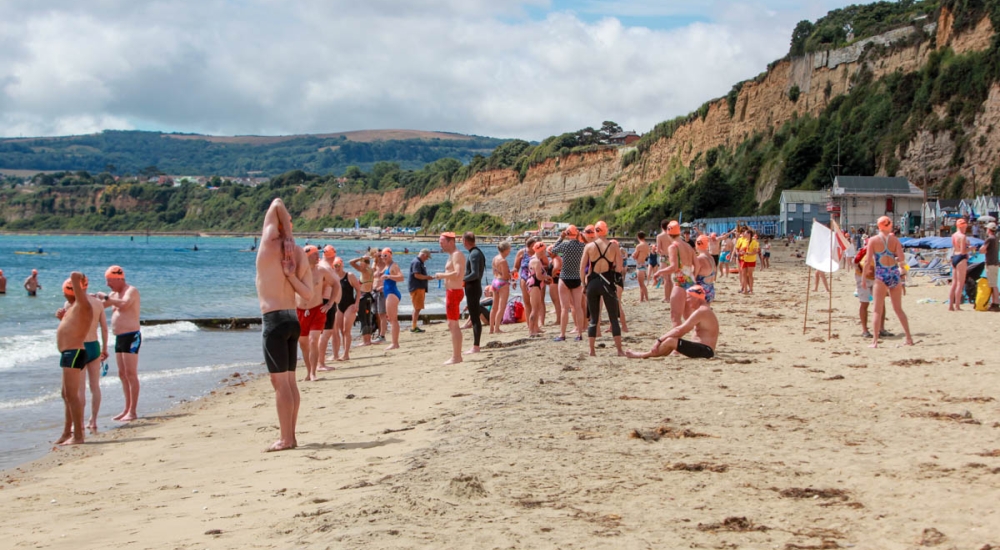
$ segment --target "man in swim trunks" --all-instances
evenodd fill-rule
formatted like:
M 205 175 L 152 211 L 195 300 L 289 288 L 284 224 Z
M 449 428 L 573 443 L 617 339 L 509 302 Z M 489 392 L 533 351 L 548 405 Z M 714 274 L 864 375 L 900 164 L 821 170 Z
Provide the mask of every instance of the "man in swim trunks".
M 340 286 L 331 267 L 320 267 L 320 251 L 316 246 L 306 245 L 303 250 L 306 255 L 310 270 L 312 282 L 312 297 L 308 300 L 296 298 L 296 311 L 300 326 L 300 334 L 299 343 L 307 370 L 304 381 L 314 381 L 318 379 L 317 372 L 320 362 L 321 349 L 320 344 L 326 324 L 326 317 L 339 298 Z
M 687 307 L 692 311 L 684 323 L 674 328 L 656 340 L 650 351 L 643 353 L 628 350 L 625 355 L 630 358 L 644 358 L 666 356 L 676 352 L 687 357 L 709 359 L 713 357 L 719 334 L 719 325 L 718 320 L 710 306 L 705 300 L 705 293 L 701 286 L 695 285 L 685 290 Z M 695 331 L 694 341 L 685 340 L 681 337 L 693 330 Z
M 640 230 L 637 234 L 638 242 L 632 256 L 636 263 L 637 280 L 640 288 L 640 303 L 649 301 L 648 290 L 646 285 L 647 267 L 647 262 L 650 255 L 649 244 L 645 241 L 646 233 Z
M 276 198 L 272 202 L 265 216 L 262 235 L 256 259 L 256 286 L 261 310 L 264 357 L 276 395 L 276 403 L 281 437 L 269 446 L 265 451 L 278 451 L 295 448 L 297 444 L 295 432 L 300 399 L 295 377 L 297 353 L 296 349 L 301 329 L 295 312 L 296 297 L 307 299 L 312 297 L 313 287 L 311 270 L 305 252 L 295 244 L 290 216 L 280 198 Z
M 956 231 L 951 235 L 952 249 L 951 264 L 953 268 L 952 281 L 949 296 L 949 311 L 960 311 L 963 299 L 965 282 L 968 266 L 969 246 L 966 231 L 968 224 L 964 218 L 956 221 Z
M 673 285 L 670 297 L 670 313 L 672 326 L 676 327 L 682 325 L 685 309 L 685 290 L 695 284 L 693 271 L 696 254 L 695 250 L 681 238 L 681 227 L 677 221 L 668 221 L 668 237 L 671 241 L 667 247 L 668 257 L 658 274 L 666 276 L 666 280 L 671 280 Z
M 37 277 L 38 273 L 37 269 L 33 269 L 30 276 L 26 279 L 23 286 L 26 291 L 29 297 L 37 297 L 37 291 L 41 289 L 42 285 L 38 281 Z
M 434 275 L 434 279 L 444 280 L 446 291 L 446 316 L 452 342 L 452 357 L 443 365 L 450 365 L 462 362 L 462 334 L 459 322 L 461 305 L 464 295 L 465 256 L 457 250 L 455 233 L 451 232 L 446 232 L 441 234 L 439 241 L 442 251 L 448 254 L 445 271 Z
M 141 345 L 140 322 L 140 292 L 134 287 L 126 283 L 124 270 L 119 266 L 111 266 L 105 271 L 106 284 L 113 291 L 109 294 L 100 292 L 95 295 L 102 301 L 102 308 L 112 307 L 113 311 L 111 320 L 112 330 L 116 337 L 115 349 L 116 355 L 116 362 L 125 400 L 123 411 L 114 417 L 114 420 L 128 422 L 137 418 L 137 405 L 140 389 L 137 371 L 139 350 Z
M 84 275 L 79 272 L 72 272 L 70 277 L 63 286 L 64 295 L 69 305 L 61 319 L 57 331 L 57 344 L 60 355 L 60 364 L 62 372 L 62 393 L 65 409 L 65 420 L 63 433 L 55 443 L 59 445 L 84 444 L 83 418 L 84 414 L 84 404 L 81 398 L 80 389 L 87 360 L 84 342 L 94 315 L 94 307 L 89 299 L 76 300 L 77 296 L 86 297 L 83 285 Z
M 334 370 L 333 368 L 326 365 L 326 352 L 335 333 L 334 327 L 338 310 L 335 302 L 327 312 L 324 328 L 320 338 L 317 359 L 317 371 L 325 371 Z M 329 269 L 332 273 L 334 270 L 333 265 L 337 258 L 337 253 L 335 248 L 331 245 L 326 245 L 322 251 L 322 257 L 319 262 L 318 267 L 321 269 Z M 334 301 L 329 298 L 335 291 L 331 288 L 324 290 L 324 305 L 329 302 Z M 339 350 L 337 345 L 334 345 L 334 349 L 333 360 L 338 360 Z
M 714 265 L 718 265 L 721 253 L 721 241 L 716 233 L 710 233 L 708 236 L 708 244 L 709 246 L 708 253 L 713 260 Z
M 668 232 L 668 227 L 672 220 L 664 219 L 660 223 L 661 231 L 657 236 L 656 243 L 657 251 L 659 255 L 658 264 L 661 270 L 654 272 L 653 277 L 654 280 L 662 274 L 662 269 L 668 265 L 668 250 L 674 239 Z M 671 276 L 663 276 L 664 297 L 663 302 L 670 302 L 670 298 L 672 293 L 673 283 Z
M 476 245 L 476 238 L 474 232 L 466 232 L 463 237 L 463 246 L 469 253 L 466 264 L 465 273 L 463 278 L 467 305 L 472 323 L 473 337 L 473 345 L 466 353 L 470 354 L 479 353 L 482 330 L 480 303 L 483 291 L 482 286 L 482 278 L 485 272 L 486 262 L 485 255 Z
M 4 275 L 2 270 L 0 270 L 0 295 L 6 294 L 6 290 L 7 280 Z
M 101 301 L 95 295 L 86 295 L 94 310 L 93 319 L 89 328 L 84 347 L 87 357 L 86 371 L 81 380 L 79 391 L 79 397 L 85 408 L 86 402 L 86 388 L 89 382 L 91 393 L 91 414 L 85 427 L 93 433 L 97 433 L 97 422 L 102 396 L 100 385 L 101 371 L 101 364 L 108 356 L 107 346 L 108 338 L 108 328 L 106 315 Z M 61 320 L 71 304 L 67 301 L 56 313 L 56 317 Z M 85 275 L 81 283 L 85 293 L 89 284 Z M 64 285 L 63 292 L 66 294 L 73 289 Z M 98 340 L 98 326 L 101 332 L 101 341 Z
M 424 331 L 418 327 L 419 312 L 425 307 L 425 299 L 428 288 L 428 281 L 432 279 L 427 273 L 425 262 L 430 258 L 431 254 L 430 250 L 425 248 L 420 251 L 417 256 L 411 263 L 409 270 L 408 285 L 408 290 L 411 297 L 411 303 L 413 310 L 411 317 L 411 333 L 422 333 Z

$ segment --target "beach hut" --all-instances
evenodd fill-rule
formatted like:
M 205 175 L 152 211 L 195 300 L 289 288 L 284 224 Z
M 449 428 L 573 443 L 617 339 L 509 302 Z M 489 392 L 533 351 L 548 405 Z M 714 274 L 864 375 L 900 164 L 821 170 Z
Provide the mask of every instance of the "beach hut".
M 827 208 L 829 197 L 828 191 L 804 191 L 789 190 L 782 191 L 779 201 L 779 226 L 778 233 L 782 235 L 792 234 L 797 235 L 802 234 L 806 237 L 810 236 L 813 219 L 828 225 L 830 218 L 830 213 Z

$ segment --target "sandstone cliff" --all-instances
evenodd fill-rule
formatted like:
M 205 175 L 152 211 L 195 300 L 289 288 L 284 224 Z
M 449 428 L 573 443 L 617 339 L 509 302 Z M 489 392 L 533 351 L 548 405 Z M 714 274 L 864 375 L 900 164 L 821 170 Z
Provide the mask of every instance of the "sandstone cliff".
M 922 22 L 854 43 L 844 48 L 777 62 L 765 74 L 741 86 L 732 117 L 725 98 L 711 102 L 704 117 L 696 117 L 650 147 L 637 162 L 623 169 L 621 160 L 628 148 L 611 149 L 550 159 L 529 169 L 523 181 L 513 169 L 481 172 L 468 179 L 419 197 L 404 201 L 399 193 L 382 196 L 339 196 L 335 203 L 316 208 L 315 215 L 331 212 L 347 217 L 359 216 L 368 211 L 414 213 L 420 206 L 450 200 L 459 208 L 497 215 L 509 222 L 544 219 L 563 212 L 575 197 L 601 195 L 610 184 L 616 192 L 635 192 L 666 175 L 671 165 L 688 164 L 700 154 L 719 146 L 734 147 L 755 133 L 779 127 L 795 116 L 820 113 L 831 99 L 850 90 L 853 75 L 868 69 L 876 79 L 900 70 L 907 72 L 919 70 L 934 49 L 949 46 L 958 54 L 989 48 L 995 30 L 987 17 L 968 32 L 954 33 L 952 13 L 943 8 L 937 22 Z M 950 165 L 956 144 L 948 133 L 920 132 L 899 159 L 898 175 L 908 177 L 917 184 L 940 182 L 943 177 L 962 175 L 969 181 L 967 193 L 989 178 L 1000 152 L 1000 86 L 994 86 L 979 116 L 965 132 L 973 146 L 960 166 Z M 755 192 L 759 204 L 769 200 L 775 192 L 777 170 L 766 171 Z M 794 85 L 800 92 L 797 101 L 791 101 L 789 92 Z

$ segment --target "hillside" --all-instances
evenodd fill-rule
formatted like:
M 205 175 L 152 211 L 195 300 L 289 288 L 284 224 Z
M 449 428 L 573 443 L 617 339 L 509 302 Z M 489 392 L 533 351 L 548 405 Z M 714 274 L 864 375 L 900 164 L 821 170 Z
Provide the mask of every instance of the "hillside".
M 407 169 L 416 169 L 443 158 L 454 158 L 466 164 L 476 155 L 487 155 L 506 140 L 449 133 L 406 130 L 367 130 L 362 131 L 315 135 L 271 136 L 236 136 L 230 137 L 134 131 L 107 131 L 97 134 L 80 136 L 0 139 L 0 169 L 11 170 L 112 172 L 116 174 L 133 174 L 156 171 L 172 175 L 245 176 L 252 171 L 271 177 L 295 169 L 322 174 L 341 174 L 351 165 L 367 170 L 380 161 L 395 162 Z
M 779 194 L 784 189 L 821 189 L 828 186 L 838 160 L 844 175 L 901 175 L 948 198 L 1000 191 L 1000 113 L 1000 0 L 904 0 L 838 9 L 816 22 L 800 22 L 791 38 L 789 54 L 752 80 L 736 84 L 726 96 L 707 102 L 693 113 L 657 125 L 632 147 L 605 146 L 612 123 L 551 137 L 536 145 L 513 139 L 466 163 L 444 158 L 412 171 L 400 163 L 374 163 L 368 172 L 353 171 L 346 186 L 318 173 L 288 172 L 264 189 L 225 188 L 214 194 L 199 188 L 160 189 L 144 185 L 103 185 L 64 174 L 58 186 L 0 192 L 0 222 L 13 229 L 51 228 L 252 229 L 270 196 L 282 195 L 303 227 L 345 226 L 361 217 L 363 225 L 407 225 L 494 230 L 531 226 L 543 218 L 587 223 L 600 216 L 623 230 L 649 229 L 662 218 L 684 212 L 685 218 L 776 213 Z M 273 146 L 289 147 L 301 138 L 293 137 Z

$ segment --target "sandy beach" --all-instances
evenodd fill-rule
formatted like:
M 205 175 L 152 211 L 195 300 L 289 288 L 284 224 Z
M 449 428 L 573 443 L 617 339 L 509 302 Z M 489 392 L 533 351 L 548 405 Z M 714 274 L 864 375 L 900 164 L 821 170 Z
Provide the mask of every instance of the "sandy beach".
M 450 352 L 445 325 L 433 324 L 425 334 L 402 334 L 402 350 L 384 352 L 381 346 L 352 349 L 353 361 L 315 383 L 303 384 L 298 450 L 269 454 L 260 451 L 278 435 L 273 393 L 268 380 L 229 375 L 230 384 L 210 397 L 136 422 L 2 473 L 0 496 L 6 514 L 0 531 L 10 548 L 780 548 L 996 548 L 1000 543 L 1000 363 L 995 358 L 997 314 L 971 310 L 950 314 L 943 303 L 948 289 L 915 277 L 903 302 L 917 345 L 902 348 L 902 331 L 890 310 L 887 328 L 897 334 L 873 350 L 860 335 L 852 271 L 834 277 L 833 340 L 827 340 L 827 294 L 813 294 L 807 332 L 803 334 L 806 267 L 783 246 L 774 246 L 773 269 L 757 273 L 756 295 L 738 295 L 736 277 L 722 279 L 715 308 L 723 328 L 715 360 L 673 358 L 639 361 L 614 357 L 610 337 L 599 339 L 598 358 L 587 358 L 585 343 L 527 340 L 523 324 L 496 338 L 484 334 L 487 350 L 457 366 L 441 367 Z M 625 298 L 629 324 L 625 347 L 646 350 L 670 323 L 663 303 L 637 304 L 638 292 L 630 289 Z

